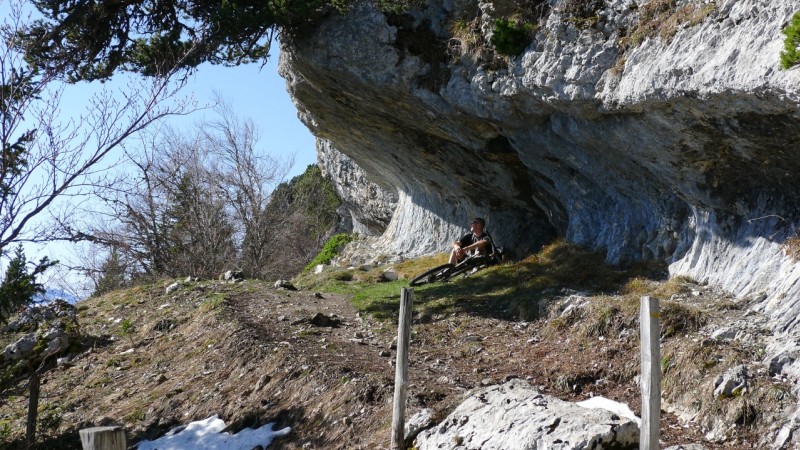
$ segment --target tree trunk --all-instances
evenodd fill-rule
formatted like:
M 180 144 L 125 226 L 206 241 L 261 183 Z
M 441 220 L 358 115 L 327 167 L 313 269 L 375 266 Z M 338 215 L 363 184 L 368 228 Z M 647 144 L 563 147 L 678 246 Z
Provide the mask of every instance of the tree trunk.
M 40 384 L 40 375 L 34 369 L 31 373 L 29 380 L 29 399 L 27 423 L 26 434 L 26 442 L 28 450 L 32 450 L 35 448 L 36 440 L 36 431 L 38 411 Z

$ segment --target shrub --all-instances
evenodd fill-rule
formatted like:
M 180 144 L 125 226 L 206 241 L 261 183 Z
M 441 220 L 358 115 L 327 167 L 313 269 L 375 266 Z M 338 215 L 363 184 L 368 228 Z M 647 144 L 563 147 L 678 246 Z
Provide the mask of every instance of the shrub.
M 792 17 L 790 23 L 781 31 L 786 37 L 784 41 L 784 51 L 781 52 L 780 59 L 781 67 L 787 70 L 800 63 L 800 50 L 797 49 L 800 47 L 800 10 Z
M 333 258 L 337 255 L 346 244 L 352 241 L 352 237 L 345 233 L 341 233 L 335 235 L 328 239 L 319 253 L 304 269 L 306 271 L 313 269 L 316 265 L 323 264 L 329 264 Z
M 530 42 L 530 38 L 531 34 L 534 30 L 534 26 L 529 23 L 520 23 L 504 19 L 498 19 L 495 21 L 494 32 L 491 41 L 498 53 L 503 55 L 514 56 L 518 55 L 523 52 Z

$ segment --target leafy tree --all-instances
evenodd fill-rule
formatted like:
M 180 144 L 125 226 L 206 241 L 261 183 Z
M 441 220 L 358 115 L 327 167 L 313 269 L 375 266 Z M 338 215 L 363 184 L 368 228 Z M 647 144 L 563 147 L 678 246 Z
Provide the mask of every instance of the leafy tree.
M 21 307 L 33 303 L 35 295 L 45 293 L 43 285 L 37 282 L 37 277 L 58 262 L 51 261 L 46 257 L 42 258 L 38 263 L 32 264 L 33 268 L 29 271 L 29 263 L 20 244 L 16 249 L 7 269 L 4 279 L 0 287 L 0 323 L 7 323 L 8 319 Z

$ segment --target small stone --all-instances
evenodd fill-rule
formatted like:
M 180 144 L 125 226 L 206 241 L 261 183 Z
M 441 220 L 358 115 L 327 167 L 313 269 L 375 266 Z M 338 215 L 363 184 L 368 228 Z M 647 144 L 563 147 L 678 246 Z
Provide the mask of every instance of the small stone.
M 176 291 L 180 288 L 180 284 L 176 282 L 166 287 L 165 293 L 167 294 L 171 294 L 172 292 Z
M 277 317 L 277 320 L 280 321 L 288 321 L 287 316 L 283 315 L 281 315 Z
M 283 289 L 292 291 L 296 291 L 297 289 L 292 283 L 287 280 L 277 280 L 274 284 L 274 288 L 279 289 Z
M 323 272 L 325 267 L 325 265 L 323 264 L 319 264 L 317 265 L 316 265 L 313 271 L 314 274 L 319 274 Z
M 319 327 L 329 327 L 334 328 L 338 327 L 342 322 L 333 316 L 329 317 L 322 313 L 316 313 L 309 321 L 310 324 Z
M 398 279 L 399 278 L 398 274 L 394 268 L 387 268 L 382 274 L 381 278 L 385 281 L 394 281 Z
M 381 356 L 379 357 L 390 357 L 391 355 L 391 353 L 390 352 L 386 350 L 382 350 L 379 355 Z

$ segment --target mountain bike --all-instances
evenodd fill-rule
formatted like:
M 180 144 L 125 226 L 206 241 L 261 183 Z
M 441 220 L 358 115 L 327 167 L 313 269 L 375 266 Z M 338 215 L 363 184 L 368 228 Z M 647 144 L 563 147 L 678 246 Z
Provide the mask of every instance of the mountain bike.
M 502 248 L 496 253 L 480 255 L 476 253 L 468 256 L 463 260 L 456 264 L 446 264 L 435 267 L 419 275 L 411 280 L 409 285 L 413 287 L 428 283 L 446 281 L 451 278 L 462 274 L 466 276 L 485 267 L 501 262 L 502 258 Z

